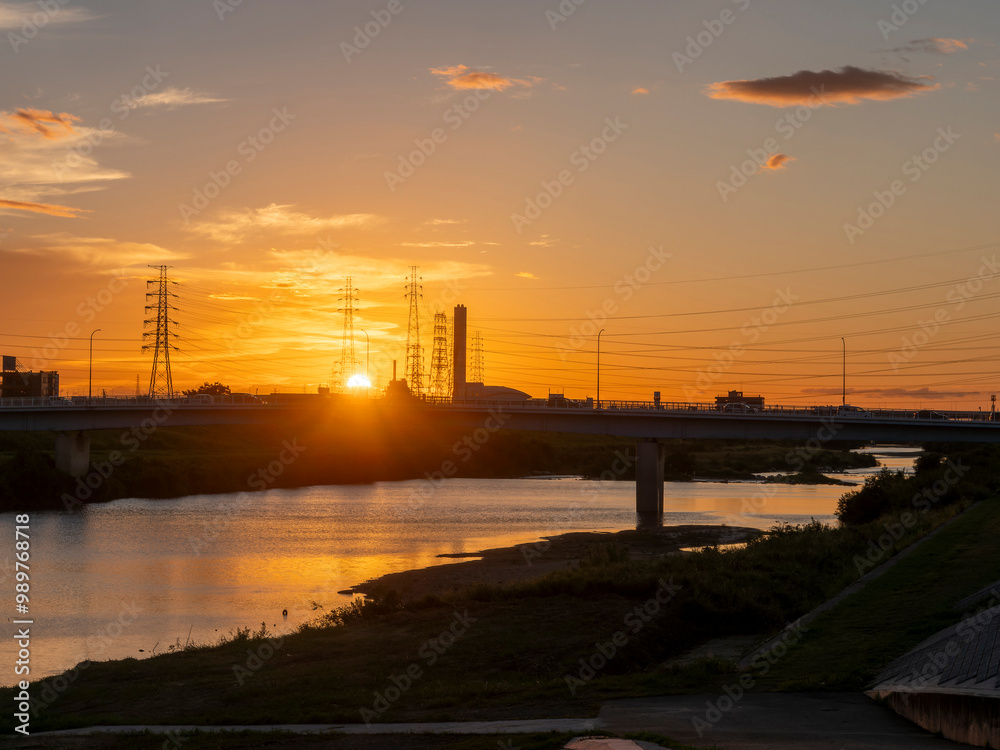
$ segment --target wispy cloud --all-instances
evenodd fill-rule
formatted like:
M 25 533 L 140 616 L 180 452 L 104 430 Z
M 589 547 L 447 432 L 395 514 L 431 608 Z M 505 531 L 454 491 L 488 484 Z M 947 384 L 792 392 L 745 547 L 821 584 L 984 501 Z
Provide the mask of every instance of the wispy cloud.
M 904 45 L 890 51 L 897 52 L 920 52 L 940 54 L 952 54 L 967 50 L 974 41 L 973 39 L 961 39 L 933 37 L 913 40 Z
M 125 102 L 128 109 L 151 108 L 159 107 L 169 109 L 192 105 L 211 103 L 226 102 L 227 99 L 214 97 L 208 94 L 194 91 L 188 88 L 167 87 L 161 91 L 151 93 L 135 98 L 130 98 Z
M 60 257 L 75 265 L 89 268 L 102 269 L 109 272 L 133 265 L 143 265 L 160 261 L 175 261 L 191 257 L 150 243 L 123 241 L 107 238 L 92 238 L 75 236 L 68 233 L 54 233 L 43 235 L 36 235 L 10 251 L 19 254 L 49 257 Z
M 431 68 L 430 72 L 435 75 L 444 78 L 447 85 L 455 90 L 483 89 L 501 91 L 514 87 L 524 87 L 529 88 L 541 83 L 544 79 L 532 76 L 526 79 L 508 78 L 494 73 L 474 70 L 465 65 L 458 65 L 449 67 Z
M 778 153 L 771 156 L 764 165 L 761 166 L 761 170 L 767 170 L 776 171 L 783 170 L 789 162 L 796 161 L 795 157 L 790 156 L 782 153 Z
M 535 274 L 528 272 L 521 271 L 515 274 L 516 278 L 517 277 L 533 280 L 537 280 L 539 278 Z
M 643 87 L 637 87 L 630 92 L 635 95 L 648 95 L 651 91 L 647 88 Z
M 0 2 L 0 30 L 20 30 L 31 21 L 34 16 L 40 14 L 40 5 L 36 3 L 20 3 Z M 98 17 L 88 9 L 80 7 L 68 7 L 58 3 L 53 3 L 56 7 L 50 11 L 44 12 L 46 19 L 46 24 L 59 24 L 76 23 L 91 20 Z
M 468 240 L 466 241 L 438 241 L 416 242 L 406 242 L 398 244 L 401 247 L 428 248 L 456 248 L 473 247 L 479 245 L 497 246 L 500 243 L 492 242 L 480 242 Z
M 66 113 L 57 114 L 51 111 L 32 108 L 24 108 L 9 112 L 0 112 L 0 132 L 16 134 L 36 134 L 51 140 L 55 140 L 72 135 L 74 131 L 73 123 L 81 121 L 79 117 Z
M 271 204 L 263 208 L 232 209 L 224 211 L 216 218 L 195 223 L 188 227 L 189 231 L 223 243 L 236 242 L 260 233 L 272 233 L 288 235 L 318 234 L 325 231 L 352 228 L 364 228 L 374 226 L 384 222 L 384 218 L 374 214 L 353 214 L 318 217 L 294 210 L 292 205 Z
M 0 194 L 5 208 L 66 217 L 79 217 L 84 211 L 55 203 L 52 198 L 99 189 L 100 183 L 129 177 L 125 172 L 101 167 L 96 160 L 94 144 L 121 138 L 117 131 L 101 131 L 80 125 L 80 118 L 71 114 L 31 108 L 0 113 Z
M 867 70 L 847 65 L 838 71 L 831 70 L 815 71 L 802 70 L 792 75 L 766 78 L 717 82 L 707 86 L 705 93 L 713 99 L 733 100 L 778 107 L 821 104 L 831 106 L 839 104 L 859 104 L 864 100 L 885 101 L 913 96 L 938 89 L 941 85 L 932 83 L 933 78 L 927 76 L 909 77 L 896 72 Z
M 19 201 L 0 199 L 0 211 L 7 209 L 11 210 L 45 214 L 59 217 L 70 218 L 75 218 L 90 212 L 85 210 L 56 204 L 50 204 L 34 202 Z

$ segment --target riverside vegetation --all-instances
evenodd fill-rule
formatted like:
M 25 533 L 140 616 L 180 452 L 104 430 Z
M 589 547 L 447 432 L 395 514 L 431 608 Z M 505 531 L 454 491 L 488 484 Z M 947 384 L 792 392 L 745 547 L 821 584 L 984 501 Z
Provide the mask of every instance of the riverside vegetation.
M 55 470 L 52 434 L 0 432 L 0 512 L 50 508 L 63 509 L 70 505 L 129 497 L 163 498 L 264 489 L 421 478 L 451 460 L 456 470 L 453 476 L 497 478 L 549 473 L 598 477 L 611 465 L 624 465 L 616 479 L 634 479 L 634 440 L 589 436 L 503 431 L 490 435 L 488 443 L 473 450 L 465 448 L 462 431 L 440 427 L 429 429 L 405 424 L 345 425 L 334 430 L 304 420 L 277 425 L 193 427 L 161 427 L 139 441 L 122 431 L 90 431 L 92 474 L 76 481 Z M 666 479 L 680 481 L 699 477 L 728 479 L 753 478 L 754 472 L 799 470 L 803 466 L 835 470 L 876 465 L 873 456 L 850 452 L 848 444 L 831 444 L 827 449 L 807 453 L 805 461 L 793 454 L 794 442 L 676 441 L 667 444 Z M 292 445 L 295 460 L 280 463 L 278 472 L 267 468 Z M 120 467 L 109 466 L 115 451 L 124 456 Z
M 951 518 L 954 522 L 886 575 L 812 624 L 803 641 L 757 682 L 759 687 L 861 690 L 886 663 L 962 614 L 951 610 L 954 601 L 1000 578 L 1000 563 L 992 544 L 1000 530 L 1000 505 L 992 499 L 1000 485 L 1000 451 L 994 447 L 950 448 L 948 454 L 921 460 L 916 475 L 882 477 L 847 495 L 841 504 L 842 526 L 780 526 L 734 550 L 634 559 L 623 545 L 597 545 L 574 566 L 533 580 L 505 585 L 484 585 L 407 601 L 389 589 L 322 616 L 263 649 L 275 636 L 265 630 L 140 661 L 134 659 L 88 664 L 46 707 L 38 704 L 32 731 L 105 724 L 358 723 L 375 714 L 377 722 L 593 716 L 602 701 L 615 697 L 721 690 L 740 677 L 733 663 L 706 658 L 679 668 L 668 660 L 709 639 L 729 635 L 769 636 L 859 578 L 859 564 L 891 529 L 880 563 Z M 916 501 L 937 484 L 936 500 L 924 510 Z M 33 696 L 53 689 L 51 678 L 32 684 Z M 899 512 L 911 512 L 912 522 L 900 523 Z

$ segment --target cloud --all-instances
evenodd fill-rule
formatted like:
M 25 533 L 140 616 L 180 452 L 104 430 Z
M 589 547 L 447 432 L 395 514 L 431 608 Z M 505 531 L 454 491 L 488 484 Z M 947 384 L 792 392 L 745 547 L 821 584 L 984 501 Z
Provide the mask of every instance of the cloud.
M 60 4 L 53 10 L 42 10 L 37 3 L 18 3 L 0 2 L 0 30 L 20 30 L 27 25 L 34 23 L 33 17 L 40 14 L 46 18 L 46 25 L 51 24 L 75 23 L 91 20 L 98 17 L 85 8 L 75 7 L 66 7 Z
M 847 65 L 838 71 L 826 70 L 817 72 L 802 70 L 792 75 L 758 79 L 725 81 L 711 84 L 704 90 L 708 96 L 715 99 L 743 101 L 777 107 L 858 104 L 864 100 L 885 101 L 912 96 L 941 88 L 939 84 L 932 84 L 933 78 L 925 76 L 913 78 L 894 72 L 867 70 Z
M 642 87 L 637 87 L 631 91 L 632 94 L 639 95 L 647 95 L 651 92 L 648 88 Z
M 464 219 L 460 220 L 456 219 L 444 219 L 436 218 L 429 220 L 425 221 L 424 223 L 431 226 L 450 225 L 465 223 L 468 220 Z
M 254 234 L 268 232 L 290 235 L 317 234 L 323 231 L 351 228 L 365 228 L 382 223 L 385 219 L 373 214 L 354 214 L 317 217 L 293 210 L 291 205 L 271 204 L 263 208 L 232 209 L 221 212 L 218 219 L 198 222 L 188 227 L 189 231 L 222 243 L 237 242 Z
M 81 121 L 79 117 L 66 113 L 57 114 L 51 111 L 31 108 L 25 108 L 10 112 L 0 112 L 0 132 L 16 134 L 37 134 L 47 139 L 56 140 L 74 134 L 73 123 Z M 61 126 L 55 128 L 49 125 Z
M 95 145 L 123 138 L 117 131 L 103 131 L 79 125 L 80 119 L 74 115 L 35 109 L 22 109 L 15 112 L 0 112 L 0 197 L 8 208 L 67 217 L 80 215 L 81 211 L 57 204 L 52 198 L 100 189 L 98 184 L 127 177 L 128 173 L 101 167 L 94 157 Z M 27 204 L 38 204 L 34 209 Z
M 973 39 L 935 38 L 926 38 L 913 40 L 902 46 L 890 51 L 897 52 L 921 52 L 941 54 L 952 54 L 967 50 L 974 41 Z
M 59 217 L 70 218 L 76 218 L 89 211 L 81 209 L 54 204 L 18 201 L 0 199 L 0 210 L 8 209 L 46 214 Z
M 104 269 L 109 272 L 129 266 L 186 259 L 189 255 L 183 254 L 149 243 L 123 241 L 107 238 L 90 238 L 74 236 L 68 233 L 54 233 L 45 235 L 34 235 L 26 244 L 10 250 L 19 254 L 45 257 L 50 256 L 61 257 L 81 266 Z
M 130 109 L 161 107 L 171 109 L 183 106 L 210 103 L 225 102 L 229 100 L 214 97 L 210 95 L 193 91 L 187 88 L 181 89 L 174 87 L 168 87 L 161 91 L 150 93 L 135 98 L 127 97 L 124 105 Z
M 766 170 L 777 171 L 785 169 L 787 163 L 798 160 L 795 158 L 782 153 L 778 153 L 771 156 L 765 164 L 761 166 L 761 171 Z
M 528 272 L 519 272 L 514 275 L 517 277 L 533 280 L 537 280 L 539 278 L 532 273 Z
M 479 245 L 499 246 L 499 243 L 493 242 L 459 241 L 454 241 L 450 242 L 444 241 L 428 241 L 426 242 L 409 242 L 399 243 L 399 247 L 434 248 L 456 248 L 471 247 Z
M 851 389 L 846 390 L 848 395 L 861 395 L 869 397 L 902 397 L 917 401 L 924 399 L 952 399 L 972 396 L 981 393 L 980 391 L 933 391 L 926 387 L 916 389 L 896 388 L 869 389 L 852 391 Z M 835 388 L 804 388 L 802 394 L 815 395 L 841 396 L 843 389 Z
M 532 76 L 527 79 L 517 79 L 504 77 L 493 73 L 473 70 L 464 64 L 450 67 L 438 68 L 431 68 L 430 72 L 435 75 L 447 79 L 446 84 L 452 88 L 458 90 L 482 89 L 502 91 L 512 87 L 525 87 L 529 88 L 541 83 L 544 79 Z

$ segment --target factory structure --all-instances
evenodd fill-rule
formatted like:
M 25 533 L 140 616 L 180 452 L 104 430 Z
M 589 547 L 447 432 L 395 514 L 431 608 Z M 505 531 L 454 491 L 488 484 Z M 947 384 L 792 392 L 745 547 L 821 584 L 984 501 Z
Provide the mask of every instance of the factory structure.
M 0 371 L 0 397 L 5 398 L 25 397 L 38 398 L 59 396 L 59 373 L 54 371 L 31 371 L 24 368 L 16 357 L 4 355 L 2 359 L 2 371 Z

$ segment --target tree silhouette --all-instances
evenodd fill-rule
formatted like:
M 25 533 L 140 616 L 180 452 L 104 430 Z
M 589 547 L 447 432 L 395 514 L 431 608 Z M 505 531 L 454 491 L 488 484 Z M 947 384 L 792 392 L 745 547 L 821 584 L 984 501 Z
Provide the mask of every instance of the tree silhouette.
M 182 391 L 185 396 L 191 396 L 205 394 L 214 396 L 219 395 L 230 395 L 231 391 L 230 387 L 222 384 L 219 382 L 211 383 L 207 382 L 195 389 L 187 390 Z

